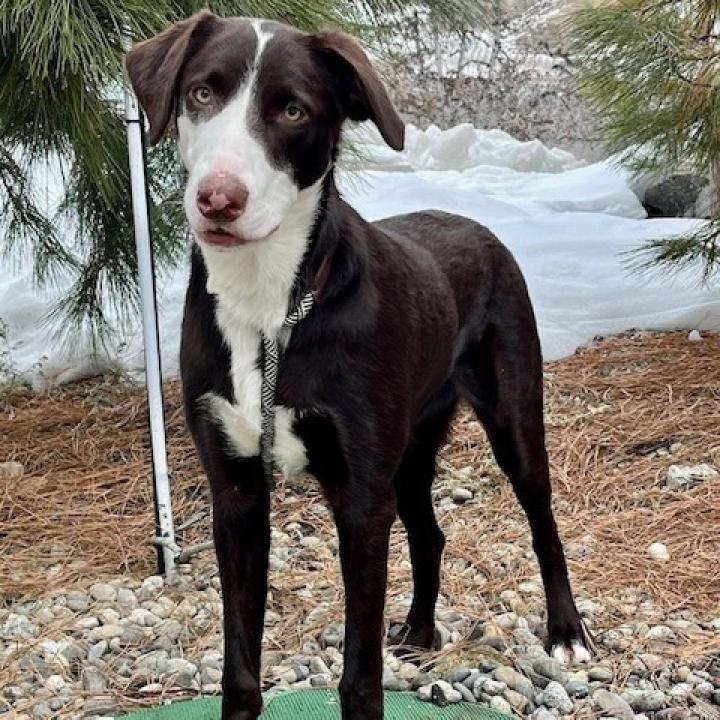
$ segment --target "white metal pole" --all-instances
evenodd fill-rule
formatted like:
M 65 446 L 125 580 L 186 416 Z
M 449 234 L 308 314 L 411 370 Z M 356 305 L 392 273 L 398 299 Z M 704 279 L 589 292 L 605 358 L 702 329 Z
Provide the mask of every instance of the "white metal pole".
M 162 549 L 159 555 L 160 572 L 172 576 L 175 564 L 175 542 L 167 457 L 161 370 L 154 269 L 149 220 L 142 119 L 137 101 L 131 90 L 125 89 L 125 107 L 135 238 L 137 252 L 143 331 L 146 383 L 148 398 L 152 461 L 153 467 L 157 541 Z

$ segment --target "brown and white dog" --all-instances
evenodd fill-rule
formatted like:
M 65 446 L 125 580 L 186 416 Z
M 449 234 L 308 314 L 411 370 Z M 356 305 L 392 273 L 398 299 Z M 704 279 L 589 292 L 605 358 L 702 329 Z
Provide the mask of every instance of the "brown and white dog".
M 382 637 L 389 532 L 397 514 L 406 527 L 413 566 L 414 593 L 403 642 L 423 648 L 431 647 L 444 537 L 435 520 L 430 492 L 437 454 L 459 401 L 468 401 L 484 425 L 499 464 L 508 475 L 529 520 L 547 596 L 548 645 L 561 659 L 587 660 L 586 636 L 570 590 L 564 556 L 553 517 L 543 421 L 542 364 L 534 317 L 521 273 L 509 252 L 487 229 L 467 219 L 439 212 L 412 213 L 369 224 L 341 199 L 333 180 L 334 165 L 345 119 L 373 121 L 391 148 L 402 149 L 405 129 L 369 59 L 353 39 L 338 32 L 307 33 L 273 22 L 240 18 L 221 19 L 205 10 L 132 49 L 127 58 L 128 74 L 147 116 L 153 143 L 176 126 L 180 153 L 189 174 L 184 206 L 195 238 L 182 334 L 181 364 L 187 419 L 212 490 L 214 535 L 224 599 L 225 653 L 223 719 L 251 720 L 261 713 L 260 660 L 268 569 L 270 493 L 260 457 L 261 415 L 260 333 L 277 340 L 283 350 L 276 395 L 274 461 L 288 473 L 306 469 L 318 478 L 336 519 L 346 596 L 346 625 L 341 700 L 344 720 L 382 719 Z M 312 288 L 318 296 L 312 313 L 291 331 L 282 326 L 287 313 Z

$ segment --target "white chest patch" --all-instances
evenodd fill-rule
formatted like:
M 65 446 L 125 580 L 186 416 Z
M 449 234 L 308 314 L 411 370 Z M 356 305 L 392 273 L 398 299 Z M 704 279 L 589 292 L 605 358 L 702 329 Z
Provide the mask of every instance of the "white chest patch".
M 300 192 L 297 200 L 277 230 L 262 241 L 224 250 L 200 244 L 208 274 L 207 291 L 217 297 L 216 320 L 231 357 L 231 377 L 235 403 L 214 394 L 206 395 L 203 400 L 211 413 L 222 425 L 231 453 L 238 457 L 253 457 L 260 453 L 261 411 L 260 398 L 262 378 L 260 367 L 261 331 L 287 346 L 291 334 L 282 326 L 288 311 L 289 298 L 299 266 L 307 247 L 317 210 L 322 179 L 314 185 Z M 292 409 L 278 407 L 276 412 L 274 454 L 276 464 L 287 476 L 303 470 L 307 463 L 305 449 L 300 439 L 291 432 L 296 413 Z

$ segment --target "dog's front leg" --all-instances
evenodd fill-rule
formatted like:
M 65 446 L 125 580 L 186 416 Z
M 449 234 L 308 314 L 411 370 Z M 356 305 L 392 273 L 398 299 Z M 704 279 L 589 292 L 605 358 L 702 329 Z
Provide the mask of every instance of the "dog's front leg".
M 331 500 L 338 531 L 342 569 L 346 594 L 346 621 L 343 675 L 339 686 L 343 720 L 381 720 L 383 716 L 382 675 L 383 666 L 382 657 L 383 616 L 386 589 L 389 534 L 397 510 L 392 482 L 382 483 L 382 487 L 371 481 L 351 481 L 333 494 Z
M 259 458 L 237 460 L 218 456 L 218 451 L 211 466 L 207 468 L 213 493 L 213 532 L 223 596 L 224 614 L 224 655 L 222 720 L 255 720 L 261 712 L 260 671 L 261 646 L 267 590 L 268 561 L 270 542 L 269 507 L 269 492 L 264 479 Z

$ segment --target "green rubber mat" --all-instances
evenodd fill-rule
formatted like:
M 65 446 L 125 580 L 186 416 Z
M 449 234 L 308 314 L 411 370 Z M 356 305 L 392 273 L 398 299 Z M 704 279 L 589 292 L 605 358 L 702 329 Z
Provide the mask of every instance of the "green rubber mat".
M 385 720 L 509 720 L 509 716 L 489 708 L 469 703 L 458 703 L 441 708 L 433 704 L 421 701 L 412 693 L 385 692 Z M 289 692 L 277 696 L 270 702 L 261 716 L 262 720 L 340 720 L 339 698 L 335 691 L 318 689 Z M 180 702 L 126 716 L 123 720 L 220 720 L 220 698 L 211 698 L 186 702 Z

